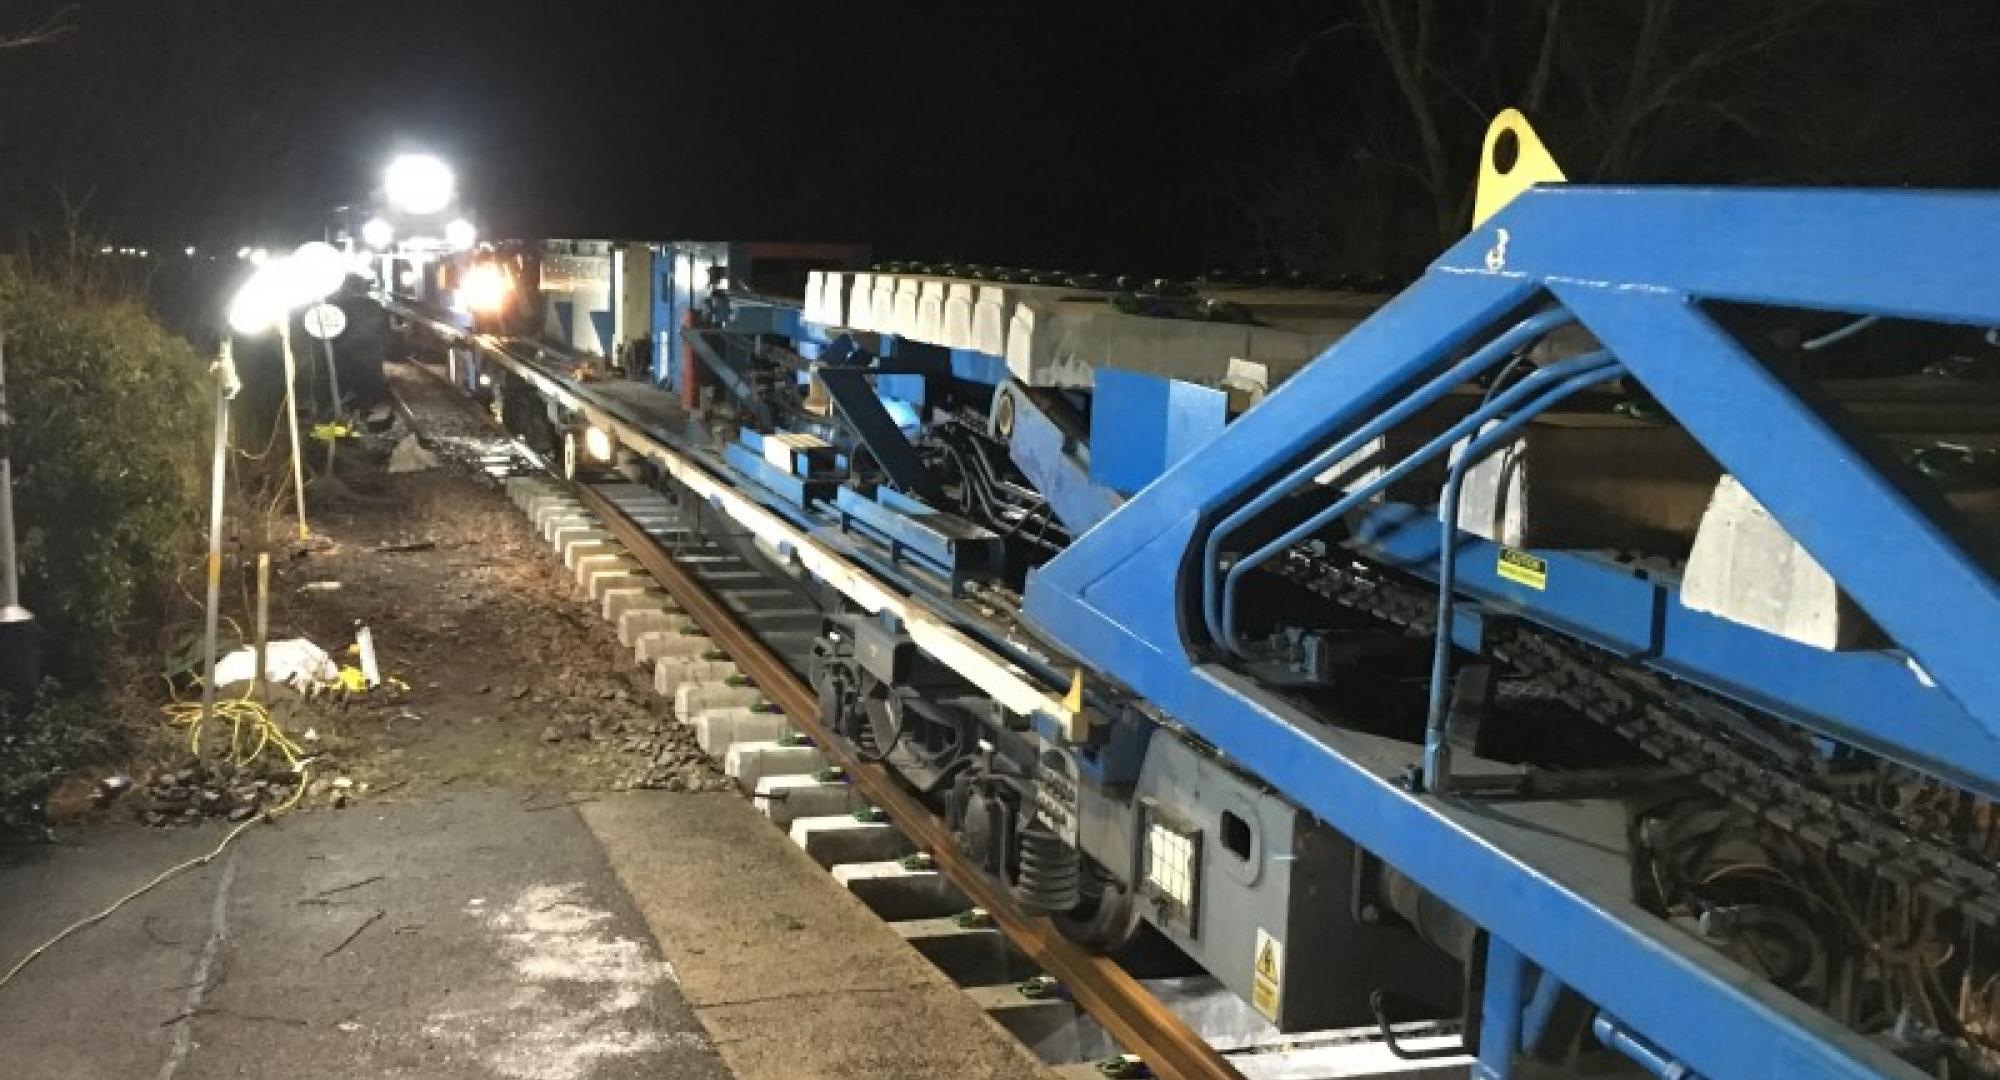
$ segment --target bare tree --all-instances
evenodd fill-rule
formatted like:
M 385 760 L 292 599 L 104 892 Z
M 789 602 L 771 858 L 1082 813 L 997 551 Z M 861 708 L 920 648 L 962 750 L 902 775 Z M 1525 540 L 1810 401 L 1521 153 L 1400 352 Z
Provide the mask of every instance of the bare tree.
M 34 28 L 8 34 L 0 34 L 0 50 L 24 48 L 45 44 L 75 30 L 74 18 L 78 10 L 76 4 L 67 4 L 56 10 Z
M 1623 4 L 1584 4 L 1553 0 L 1349 0 L 1345 16 L 1329 20 L 1278 58 L 1275 67 L 1295 90 L 1315 72 L 1374 85 L 1371 98 L 1389 107 L 1352 118 L 1337 151 L 1308 166 L 1294 160 L 1249 182 L 1245 198 L 1263 250 L 1272 253 L 1274 237 L 1339 233 L 1348 247 L 1380 248 L 1380 233 L 1401 233 L 1389 246 L 1404 253 L 1380 268 L 1402 273 L 1468 228 L 1483 128 L 1500 109 L 1518 105 L 1538 124 L 1573 177 L 1586 180 L 1683 179 L 1702 153 L 1728 157 L 1735 145 L 1794 137 L 1810 80 L 1789 77 L 1785 58 L 1812 51 L 1800 43 L 1810 35 L 1829 36 L 1854 20 L 1861 5 L 1841 0 L 1640 0 Z M 1294 217 L 1316 190 L 1342 192 L 1310 222 Z

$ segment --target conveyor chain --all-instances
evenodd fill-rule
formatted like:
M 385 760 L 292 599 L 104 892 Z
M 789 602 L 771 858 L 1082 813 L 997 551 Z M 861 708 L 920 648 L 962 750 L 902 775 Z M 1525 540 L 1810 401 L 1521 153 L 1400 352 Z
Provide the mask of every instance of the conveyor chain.
M 1714 722 L 1685 715 L 1698 699 L 1705 715 L 1730 707 L 1703 699 L 1693 690 L 1522 621 L 1508 619 L 1489 626 L 1486 639 L 1490 654 L 1517 674 L 1554 693 L 1571 706 L 1710 791 L 1810 847 L 1855 868 L 1915 889 L 1933 902 L 1986 926 L 2000 926 L 2000 876 L 1980 857 L 1938 837 L 1916 834 L 1876 810 L 1829 792 L 1778 755 L 1746 743 L 1722 741 Z M 1437 602 L 1428 585 L 1407 582 L 1351 558 L 1339 561 L 1296 548 L 1273 566 L 1278 574 L 1344 606 L 1398 626 L 1413 635 L 1432 635 Z

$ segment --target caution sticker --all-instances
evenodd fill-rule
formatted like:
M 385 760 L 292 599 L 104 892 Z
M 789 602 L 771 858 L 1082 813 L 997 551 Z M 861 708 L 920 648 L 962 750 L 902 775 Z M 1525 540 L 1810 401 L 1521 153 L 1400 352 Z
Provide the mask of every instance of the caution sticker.
M 1251 1002 L 1256 1010 L 1274 1023 L 1278 1020 L 1282 989 L 1283 948 L 1281 943 L 1260 926 L 1256 935 L 1256 945 L 1253 963 L 1253 982 Z
M 1524 551 L 1503 546 L 1499 551 L 1497 566 L 1497 574 L 1504 579 L 1538 590 L 1546 590 L 1548 577 L 1548 564 L 1546 560 Z

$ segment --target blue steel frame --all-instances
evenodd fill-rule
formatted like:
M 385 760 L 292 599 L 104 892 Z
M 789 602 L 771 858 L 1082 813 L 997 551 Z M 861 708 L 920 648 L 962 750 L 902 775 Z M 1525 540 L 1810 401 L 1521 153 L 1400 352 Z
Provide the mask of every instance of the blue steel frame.
M 1509 1076 L 1522 1031 L 1524 972 L 1536 967 L 1601 1007 L 1622 1045 L 1655 1047 L 1703 1076 L 1919 1076 L 1879 1047 L 1759 980 L 1634 904 L 1626 884 L 1576 870 L 1585 846 L 1522 827 L 1474 800 L 1413 794 L 1397 782 L 1409 750 L 1315 721 L 1206 658 L 1202 602 L 1204 528 L 1288 468 L 1368 421 L 1510 320 L 1552 299 L 1577 318 L 1776 517 L 1907 654 L 1822 654 L 1844 676 L 1923 707 L 1918 725 L 1899 712 L 1842 712 L 1829 732 L 1949 773 L 1986 791 L 2000 785 L 2000 663 L 2000 588 L 1934 517 L 1787 374 L 1748 354 L 1701 303 L 1723 301 L 2000 326 L 2000 197 L 1982 194 L 1558 187 L 1532 189 L 1443 255 L 1422 279 L 1222 434 L 1088 532 L 1029 582 L 1026 616 L 1079 659 L 1136 690 L 1227 754 L 1481 924 L 1492 938 L 1481 1075 Z M 1723 672 L 1736 671 L 1749 698 L 1762 680 L 1712 654 L 1727 636 L 1640 581 L 1630 597 L 1631 655 L 1645 659 L 1666 625 Z M 1439 546 L 1436 518 L 1363 531 L 1419 567 Z M 1470 541 L 1460 544 L 1462 592 L 1531 606 L 1546 599 L 1486 578 Z M 1547 622 L 1564 627 L 1604 620 L 1604 600 L 1570 592 Z M 1778 641 L 1758 658 L 1783 664 L 1811 651 Z

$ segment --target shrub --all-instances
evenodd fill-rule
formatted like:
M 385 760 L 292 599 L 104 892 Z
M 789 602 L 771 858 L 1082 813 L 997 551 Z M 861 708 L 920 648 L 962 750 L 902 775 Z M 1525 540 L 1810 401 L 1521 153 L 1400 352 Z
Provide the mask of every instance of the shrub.
M 203 361 L 188 343 L 164 330 L 136 300 L 92 297 L 0 270 L 0 329 L 5 335 L 8 394 L 14 427 L 15 493 L 23 601 L 42 625 L 46 673 L 73 688 L 93 685 L 105 651 L 163 612 L 172 581 L 199 520 L 204 496 L 202 466 L 209 439 Z
M 13 415 L 14 482 L 23 603 L 38 616 L 48 681 L 32 706 L 0 707 L 0 839 L 42 831 L 42 804 L 61 772 L 115 750 L 123 733 L 102 707 L 105 669 L 133 671 L 113 661 L 135 644 L 153 652 L 147 632 L 164 625 L 177 574 L 193 551 L 205 496 L 204 473 L 211 415 L 203 360 L 188 343 L 165 330 L 138 301 L 71 276 L 31 274 L 0 264 L 0 332 L 4 332 L 9 410 Z

